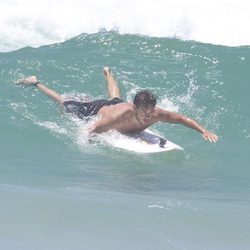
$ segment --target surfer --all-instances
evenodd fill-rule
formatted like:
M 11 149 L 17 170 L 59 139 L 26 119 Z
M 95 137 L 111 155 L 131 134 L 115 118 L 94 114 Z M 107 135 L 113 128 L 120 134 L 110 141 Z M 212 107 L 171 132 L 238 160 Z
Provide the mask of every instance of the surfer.
M 81 102 L 72 100 L 65 101 L 62 96 L 42 83 L 34 76 L 22 79 L 16 82 L 18 84 L 35 86 L 37 88 L 42 92 L 53 99 L 69 113 L 76 115 L 81 118 L 97 115 L 100 117 L 89 129 L 90 134 L 101 133 L 111 130 L 116 130 L 122 133 L 130 133 L 141 132 L 155 123 L 159 122 L 174 123 L 181 124 L 199 132 L 205 140 L 209 140 L 211 142 L 215 142 L 219 139 L 217 135 L 207 130 L 207 129 L 191 118 L 183 115 L 160 108 L 156 106 L 156 97 L 148 90 L 139 91 L 135 97 L 133 103 L 128 103 L 122 100 L 119 87 L 111 71 L 108 67 L 104 67 L 104 74 L 107 84 L 108 93 L 111 99 L 107 100 L 103 99 L 85 102 Z

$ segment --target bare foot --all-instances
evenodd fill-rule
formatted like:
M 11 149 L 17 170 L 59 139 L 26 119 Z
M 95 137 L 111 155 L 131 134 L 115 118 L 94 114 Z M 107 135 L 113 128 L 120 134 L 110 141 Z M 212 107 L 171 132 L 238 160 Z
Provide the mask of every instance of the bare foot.
M 37 78 L 35 76 L 31 76 L 31 77 L 24 78 L 19 80 L 15 82 L 15 84 L 26 85 L 28 86 L 37 84 L 38 82 Z
M 112 73 L 109 67 L 104 67 L 103 72 L 105 77 L 107 77 L 111 75 L 112 75 Z

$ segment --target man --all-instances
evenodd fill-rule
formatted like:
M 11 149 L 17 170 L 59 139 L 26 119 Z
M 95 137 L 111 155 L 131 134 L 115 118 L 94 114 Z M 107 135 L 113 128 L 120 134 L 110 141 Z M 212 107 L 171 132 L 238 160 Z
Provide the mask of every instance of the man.
M 125 102 L 120 99 L 120 91 L 111 71 L 108 67 L 104 67 L 104 75 L 106 79 L 108 91 L 111 100 L 98 100 L 90 102 L 80 102 L 72 100 L 66 101 L 56 92 L 50 89 L 40 82 L 39 82 L 35 76 L 19 80 L 16 84 L 31 85 L 35 86 L 42 92 L 53 99 L 63 107 L 64 107 L 66 112 L 76 115 L 80 118 L 88 117 L 95 115 L 99 115 L 100 119 L 95 122 L 89 129 L 90 134 L 101 133 L 111 130 L 116 130 L 122 133 L 133 133 L 142 131 L 157 122 L 178 123 L 193 129 L 201 133 L 204 139 L 214 142 L 218 141 L 218 136 L 205 128 L 189 117 L 162 109 L 156 106 L 156 98 L 152 93 L 146 90 L 138 92 L 135 97 L 133 103 L 129 103 Z

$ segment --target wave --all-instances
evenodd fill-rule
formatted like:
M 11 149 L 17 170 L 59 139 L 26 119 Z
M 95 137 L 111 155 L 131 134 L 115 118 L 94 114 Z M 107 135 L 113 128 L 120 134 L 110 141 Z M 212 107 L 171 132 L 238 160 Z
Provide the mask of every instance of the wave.
M 250 22 L 250 2 L 242 0 L 225 0 L 204 2 L 196 0 L 151 0 L 139 1 L 127 0 L 123 1 L 115 0 L 107 0 L 103 1 L 99 0 L 86 1 L 76 0 L 53 1 L 47 0 L 36 2 L 29 0 L 4 0 L 0 2 L 0 51 L 9 51 L 28 46 L 32 46 L 36 47 L 47 44 L 61 42 L 78 35 L 82 33 L 95 33 L 102 29 L 111 30 L 116 29 L 122 34 L 138 34 L 156 37 L 176 37 L 186 40 L 193 40 L 201 42 L 231 46 L 250 45 L 250 33 L 247 26 Z

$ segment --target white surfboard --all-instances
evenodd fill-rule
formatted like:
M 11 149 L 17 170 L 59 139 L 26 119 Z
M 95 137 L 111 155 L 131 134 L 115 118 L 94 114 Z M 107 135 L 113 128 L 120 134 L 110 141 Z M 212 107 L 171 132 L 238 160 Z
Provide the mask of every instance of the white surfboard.
M 111 136 L 104 136 L 103 138 L 106 143 L 111 145 L 114 147 L 122 149 L 139 153 L 157 153 L 170 151 L 177 150 L 183 150 L 183 148 L 176 144 L 160 136 L 149 130 L 145 130 L 145 131 L 138 133 L 130 135 L 115 134 Z

